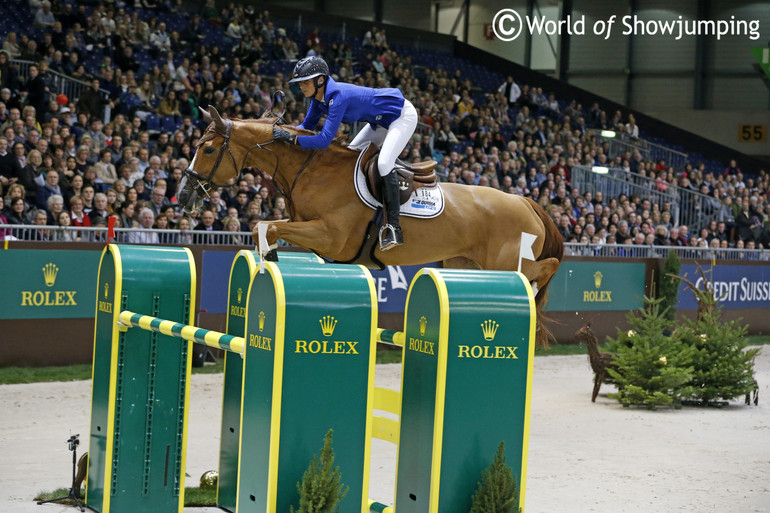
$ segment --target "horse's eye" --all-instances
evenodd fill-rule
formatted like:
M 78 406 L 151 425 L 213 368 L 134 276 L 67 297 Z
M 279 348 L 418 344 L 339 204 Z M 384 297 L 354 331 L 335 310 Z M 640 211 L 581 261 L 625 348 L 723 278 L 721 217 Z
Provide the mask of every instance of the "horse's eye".
M 209 154 L 213 154 L 215 152 L 215 148 L 214 148 L 210 146 L 205 148 L 204 147 L 203 153 L 209 155 Z

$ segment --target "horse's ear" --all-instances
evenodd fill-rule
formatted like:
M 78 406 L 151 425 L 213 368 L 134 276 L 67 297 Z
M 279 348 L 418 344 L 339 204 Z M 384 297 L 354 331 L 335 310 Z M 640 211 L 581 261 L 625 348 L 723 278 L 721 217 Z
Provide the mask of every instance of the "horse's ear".
M 203 120 L 208 124 L 212 123 L 214 121 L 209 113 L 209 112 L 202 107 L 199 106 L 199 109 L 201 112 Z
M 217 127 L 223 130 L 225 129 L 225 123 L 221 116 L 213 105 L 209 105 L 208 109 L 208 113 L 213 121 Z

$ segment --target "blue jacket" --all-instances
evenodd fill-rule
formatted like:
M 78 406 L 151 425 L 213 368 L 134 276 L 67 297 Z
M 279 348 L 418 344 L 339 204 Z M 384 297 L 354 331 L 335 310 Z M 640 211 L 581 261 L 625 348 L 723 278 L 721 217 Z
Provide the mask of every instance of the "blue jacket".
M 298 136 L 297 143 L 304 149 L 318 149 L 327 148 L 333 140 L 341 122 L 350 123 L 361 121 L 365 121 L 373 125 L 378 125 L 386 128 L 401 115 L 405 99 L 401 91 L 395 88 L 386 88 L 378 89 L 337 82 L 329 77 L 326 87 L 323 102 L 313 99 L 309 109 L 301 126 L 306 129 L 313 130 L 322 116 L 326 114 L 327 118 L 320 133 L 312 136 Z

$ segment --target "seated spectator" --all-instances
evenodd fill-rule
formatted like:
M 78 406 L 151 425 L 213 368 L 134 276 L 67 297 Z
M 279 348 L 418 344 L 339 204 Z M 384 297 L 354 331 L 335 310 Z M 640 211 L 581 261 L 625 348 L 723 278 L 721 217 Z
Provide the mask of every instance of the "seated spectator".
M 201 222 L 192 230 L 195 232 L 194 239 L 196 244 L 213 244 L 217 241 L 210 234 L 198 233 L 199 232 L 207 232 L 222 231 L 222 224 L 216 219 L 214 212 L 207 210 L 201 215 Z
M 42 2 L 40 10 L 36 12 L 33 24 L 35 28 L 42 29 L 50 27 L 56 20 L 54 15 L 51 9 L 51 3 L 47 0 Z
M 152 189 L 150 201 L 147 206 L 153 211 L 154 215 L 158 216 L 166 207 L 170 206 L 170 202 L 166 196 L 166 191 L 165 187 L 158 186 Z
M 64 198 L 60 195 L 54 194 L 48 197 L 46 207 L 48 217 L 47 224 L 51 225 L 55 224 L 59 214 L 64 210 Z
M 39 187 L 36 192 L 36 205 L 40 208 L 45 210 L 47 206 L 47 201 L 50 196 L 55 194 L 64 197 L 59 183 L 59 173 L 54 169 L 50 169 L 46 172 L 45 181 L 42 187 Z
M 635 118 L 633 114 L 629 114 L 629 122 L 625 126 L 626 132 L 631 138 L 635 139 L 639 139 L 639 128 L 635 122 Z
M 88 214 L 92 226 L 96 225 L 98 220 L 102 220 L 106 221 L 111 213 L 107 210 L 108 202 L 106 194 L 101 192 L 94 195 L 94 207 Z
M 10 210 L 6 212 L 6 219 L 8 224 L 23 225 L 32 224 L 32 214 L 27 212 L 26 204 L 23 197 L 15 197 L 9 201 L 10 206 Z
M 241 232 L 241 224 L 238 218 L 234 217 L 226 217 L 222 222 L 223 227 L 223 231 L 232 232 Z M 241 235 L 231 234 L 229 240 L 223 241 L 226 243 L 241 246 L 245 244 Z
M 16 32 L 11 31 L 7 35 L 3 44 L 2 51 L 7 53 L 8 61 L 11 59 L 18 59 L 21 55 L 22 52 L 17 40 L 17 36 Z
M 158 230 L 167 230 L 171 228 L 168 217 L 164 215 L 158 215 L 153 223 L 152 228 Z M 177 243 L 178 238 L 176 234 L 170 233 L 158 233 L 159 244 L 173 244 Z
M 53 240 L 58 241 L 72 242 L 81 240 L 77 231 L 66 229 L 72 226 L 70 214 L 67 210 L 61 210 L 55 220 L 54 225 L 60 227 L 61 229 L 54 232 Z
M 118 178 L 117 171 L 112 161 L 112 149 L 107 148 L 100 151 L 100 160 L 93 165 L 97 177 L 103 184 L 112 185 Z
M 128 238 L 128 242 L 132 243 L 147 244 L 159 244 L 159 237 L 157 232 L 152 231 L 155 216 L 154 215 L 151 209 L 145 207 L 139 211 L 139 221 L 138 225 L 133 228 L 135 231 L 129 234 Z
M 23 238 L 26 240 L 43 241 L 47 241 L 52 240 L 50 231 L 48 230 L 35 229 L 26 231 Z M 46 226 L 48 223 L 48 217 L 45 210 L 38 210 L 34 217 L 32 225 L 41 226 Z

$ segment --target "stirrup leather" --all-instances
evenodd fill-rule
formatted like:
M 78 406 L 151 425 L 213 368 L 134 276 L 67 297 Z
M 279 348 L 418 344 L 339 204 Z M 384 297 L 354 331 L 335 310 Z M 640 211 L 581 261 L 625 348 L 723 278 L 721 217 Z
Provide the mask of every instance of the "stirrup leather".
M 404 243 L 400 227 L 395 227 L 389 223 L 380 228 L 379 235 L 380 251 L 386 251 Z

